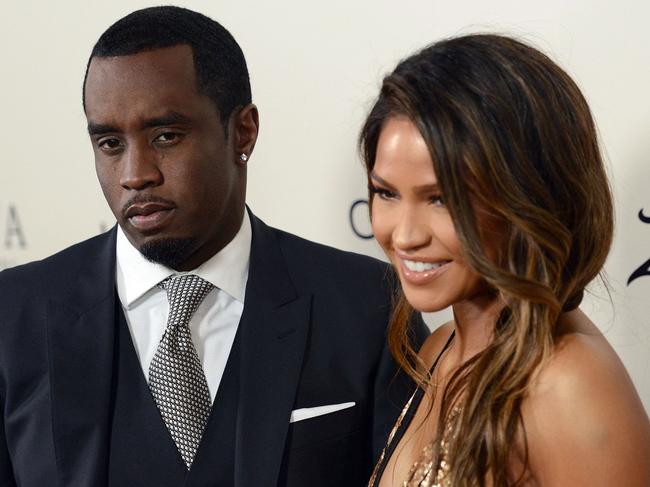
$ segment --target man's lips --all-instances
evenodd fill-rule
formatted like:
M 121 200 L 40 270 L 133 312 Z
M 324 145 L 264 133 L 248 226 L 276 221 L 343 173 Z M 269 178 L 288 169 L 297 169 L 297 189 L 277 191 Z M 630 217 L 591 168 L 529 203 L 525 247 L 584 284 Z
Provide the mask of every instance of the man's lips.
M 151 231 L 160 227 L 170 218 L 176 208 L 168 204 L 157 202 L 149 202 L 147 203 L 136 203 L 129 206 L 125 212 L 125 216 L 128 220 L 130 224 L 139 230 L 144 231 Z
M 174 207 L 171 205 L 158 202 L 147 202 L 145 203 L 136 203 L 132 204 L 126 209 L 125 214 L 125 218 L 130 218 L 136 216 L 146 216 L 150 215 L 155 212 L 169 210 Z

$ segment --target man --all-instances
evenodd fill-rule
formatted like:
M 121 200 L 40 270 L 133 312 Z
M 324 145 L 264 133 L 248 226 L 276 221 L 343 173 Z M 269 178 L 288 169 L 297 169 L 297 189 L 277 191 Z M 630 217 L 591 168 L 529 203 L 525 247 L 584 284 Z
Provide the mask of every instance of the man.
M 258 131 L 258 112 L 251 99 L 247 68 L 239 46 L 223 27 L 199 13 L 174 7 L 157 7 L 134 12 L 109 28 L 95 45 L 88 65 L 84 87 L 84 106 L 101 188 L 119 224 L 110 231 L 42 261 L 2 272 L 0 281 L 0 487 L 87 486 L 331 486 L 364 485 L 399 408 L 408 396 L 408 382 L 398 378 L 384 340 L 392 292 L 385 266 L 377 261 L 324 247 L 270 228 L 245 209 L 246 164 L 254 149 Z M 415 346 L 425 337 L 423 324 L 417 321 Z

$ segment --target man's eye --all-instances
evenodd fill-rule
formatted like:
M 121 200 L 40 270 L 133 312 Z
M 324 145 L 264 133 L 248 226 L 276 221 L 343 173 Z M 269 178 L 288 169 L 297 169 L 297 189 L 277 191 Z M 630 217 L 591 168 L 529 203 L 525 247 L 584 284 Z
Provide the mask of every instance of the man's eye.
M 101 150 L 108 151 L 112 151 L 117 149 L 121 146 L 121 142 L 119 139 L 115 138 L 105 138 L 107 139 L 102 139 L 98 142 L 98 146 Z
M 176 132 L 166 132 L 159 134 L 154 140 L 154 141 L 159 143 L 168 144 L 178 142 L 181 136 L 181 134 Z

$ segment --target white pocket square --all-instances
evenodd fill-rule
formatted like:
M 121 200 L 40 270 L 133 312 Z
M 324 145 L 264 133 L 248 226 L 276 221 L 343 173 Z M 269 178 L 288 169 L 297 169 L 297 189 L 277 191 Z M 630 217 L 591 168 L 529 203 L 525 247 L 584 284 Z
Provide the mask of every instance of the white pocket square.
M 320 406 L 293 410 L 290 417 L 290 423 L 292 423 L 319 416 L 328 414 L 355 406 L 356 402 L 348 402 L 344 403 Z

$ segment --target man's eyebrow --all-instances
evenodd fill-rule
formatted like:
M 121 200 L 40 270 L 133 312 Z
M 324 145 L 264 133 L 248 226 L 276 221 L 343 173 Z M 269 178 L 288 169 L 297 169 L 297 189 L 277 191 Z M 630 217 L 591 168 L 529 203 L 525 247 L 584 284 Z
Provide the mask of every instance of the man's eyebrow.
M 159 116 L 151 118 L 143 121 L 142 128 L 150 128 L 169 125 L 182 124 L 191 124 L 191 118 L 178 112 L 172 111 Z M 121 132 L 117 127 L 109 124 L 105 124 L 90 122 L 88 124 L 88 133 L 92 136 L 103 135 L 109 133 Z
M 106 124 L 101 124 L 89 122 L 87 128 L 89 135 L 93 136 L 107 134 L 105 133 L 109 133 L 120 132 L 116 127 Z
M 170 125 L 179 124 L 188 124 L 192 121 L 190 117 L 174 111 L 172 111 L 157 117 L 146 120 L 142 123 L 143 128 L 150 128 L 154 127 Z

